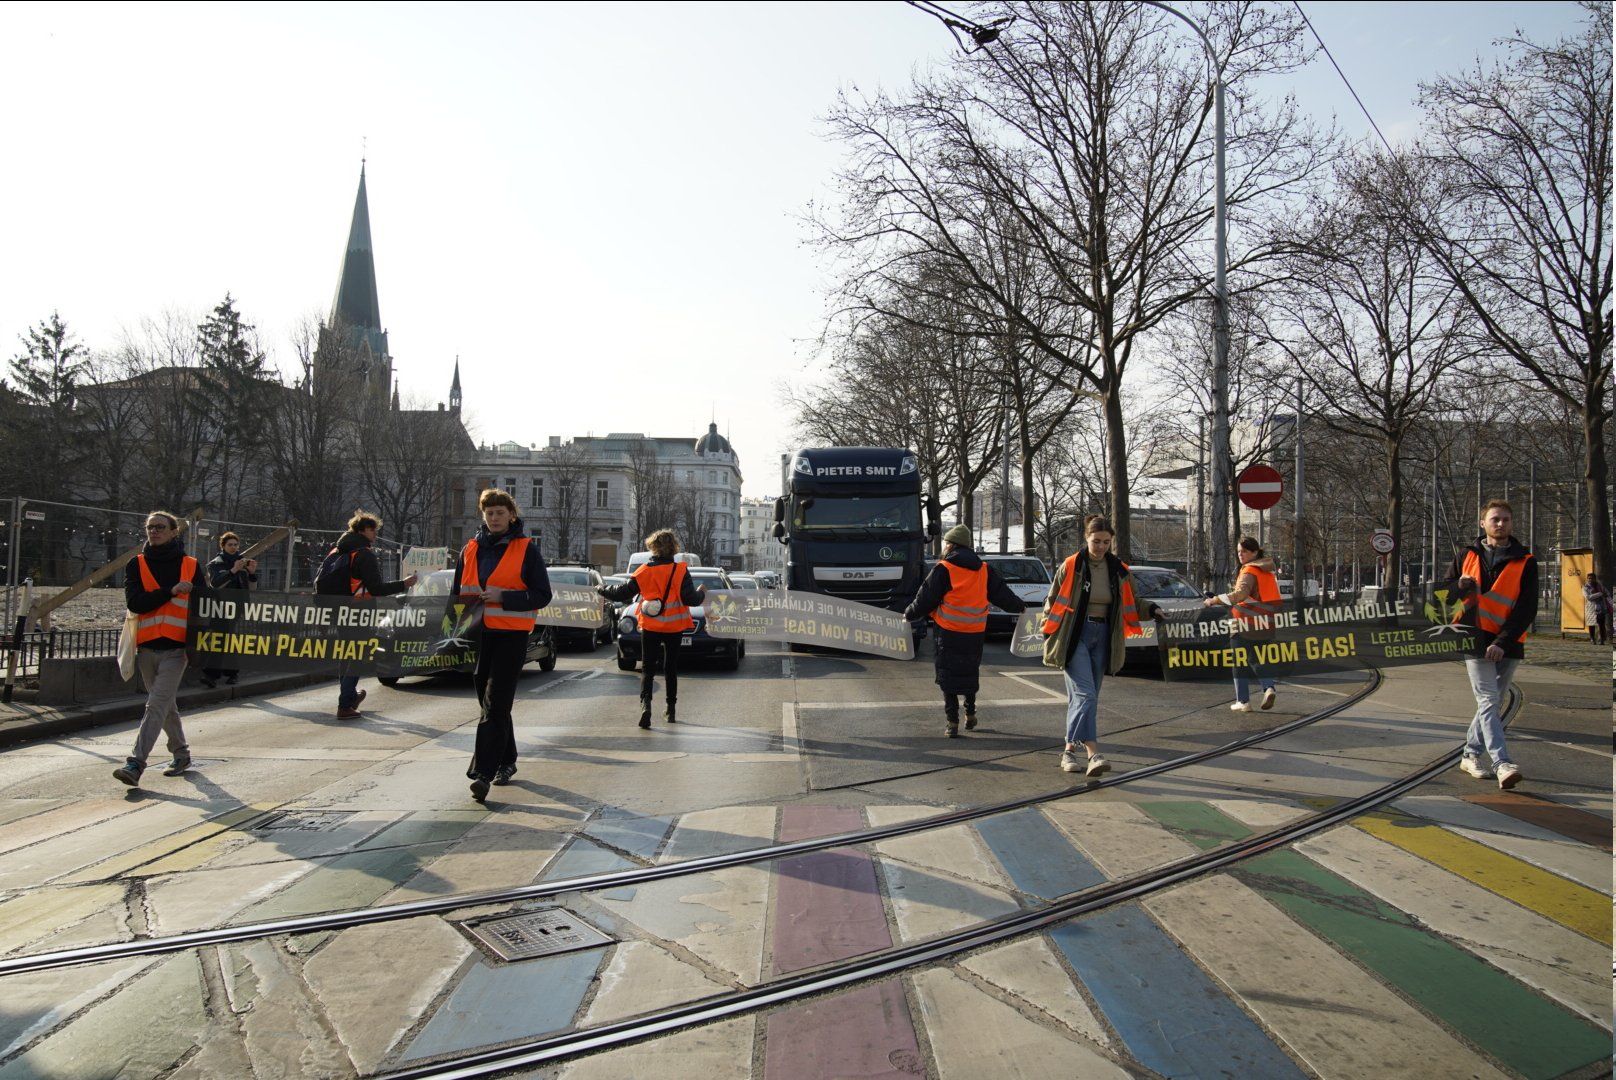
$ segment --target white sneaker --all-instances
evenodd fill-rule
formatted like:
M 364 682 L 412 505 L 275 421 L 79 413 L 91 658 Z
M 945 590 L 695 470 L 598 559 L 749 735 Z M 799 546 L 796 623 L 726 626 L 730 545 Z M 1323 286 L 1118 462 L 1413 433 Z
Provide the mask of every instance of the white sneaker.
M 1235 712 L 1248 712 L 1252 711 L 1252 706 L 1249 702 L 1237 701 L 1230 705 L 1230 711 Z
M 1110 770 L 1109 762 L 1102 756 L 1097 754 L 1089 756 L 1085 772 L 1086 776 L 1095 777 L 1099 776 Z
M 1496 768 L 1496 775 L 1500 789 L 1509 790 L 1518 784 L 1523 777 L 1519 768 L 1511 762 L 1500 762 Z
M 1275 702 L 1277 696 L 1275 688 L 1270 688 L 1265 690 L 1261 702 L 1260 708 L 1263 710 L 1268 710 L 1272 708 Z
M 1483 759 L 1465 755 L 1461 759 L 1460 769 L 1472 777 L 1478 779 L 1491 779 L 1494 775 L 1493 770 L 1486 765 Z

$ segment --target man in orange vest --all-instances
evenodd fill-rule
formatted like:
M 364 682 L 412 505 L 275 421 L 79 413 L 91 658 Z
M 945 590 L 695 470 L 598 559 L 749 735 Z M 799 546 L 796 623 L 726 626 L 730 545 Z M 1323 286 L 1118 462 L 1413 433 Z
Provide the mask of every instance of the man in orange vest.
M 1477 630 L 1476 654 L 1466 657 L 1465 663 L 1478 709 L 1468 730 L 1460 768 L 1475 779 L 1496 778 L 1500 789 L 1514 788 L 1524 776 L 1508 756 L 1502 719 L 1503 702 L 1516 669 L 1523 660 L 1525 635 L 1536 615 L 1539 598 L 1537 565 L 1533 554 L 1512 536 L 1512 508 L 1505 500 L 1493 499 L 1482 508 L 1480 520 L 1482 535 L 1451 563 L 1445 581 L 1463 605 L 1454 622 Z
M 467 773 L 473 798 L 483 803 L 491 785 L 506 786 L 516 771 L 517 754 L 512 712 L 518 678 L 527 657 L 528 641 L 536 626 L 535 612 L 548 605 L 553 595 L 545 564 L 536 542 L 526 535 L 514 498 L 502 489 L 483 490 L 478 502 L 484 523 L 474 538 L 466 543 L 457 567 L 454 595 L 475 599 L 482 604 L 482 629 L 473 679 L 481 709 L 472 761 Z
M 146 543 L 125 571 L 126 609 L 137 616 L 137 666 L 148 696 L 131 755 L 112 775 L 129 787 L 137 787 L 160 730 L 166 735 L 171 759 L 163 774 L 178 777 L 190 768 L 191 756 L 176 704 L 178 690 L 187 664 L 186 629 L 191 596 L 208 592 L 199 560 L 187 555 L 178 533 L 178 518 L 165 511 L 153 511 L 145 522 Z
M 959 738 L 960 696 L 965 698 L 965 730 L 973 730 L 977 725 L 976 696 L 979 689 L 979 672 L 990 604 L 1014 614 L 1024 610 L 1025 605 L 991 566 L 986 565 L 973 549 L 971 529 L 958 524 L 944 534 L 943 559 L 933 568 L 903 616 L 912 623 L 931 615 L 936 626 L 935 679 L 943 694 L 947 737 Z

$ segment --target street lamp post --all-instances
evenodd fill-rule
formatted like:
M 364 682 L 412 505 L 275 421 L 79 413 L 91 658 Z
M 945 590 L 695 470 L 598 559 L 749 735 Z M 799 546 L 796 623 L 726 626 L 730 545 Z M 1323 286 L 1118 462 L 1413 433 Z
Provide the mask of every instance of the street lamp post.
M 1225 176 L 1225 91 L 1218 56 L 1207 34 L 1190 17 L 1160 0 L 1139 0 L 1183 21 L 1193 30 L 1207 51 L 1214 77 L 1215 147 L 1215 263 L 1213 331 L 1214 347 L 1212 382 L 1213 398 L 1211 444 L 1211 497 L 1210 518 L 1214 524 L 1209 534 L 1212 580 L 1221 582 L 1230 576 L 1229 500 L 1232 488 L 1230 473 L 1229 364 L 1229 320 L 1226 276 L 1227 266 L 1227 230 Z

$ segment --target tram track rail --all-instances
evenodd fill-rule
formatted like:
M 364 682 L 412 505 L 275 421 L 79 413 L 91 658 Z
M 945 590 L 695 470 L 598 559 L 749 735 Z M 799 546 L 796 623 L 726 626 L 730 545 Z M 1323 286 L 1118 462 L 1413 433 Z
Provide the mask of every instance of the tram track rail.
M 857 846 L 963 824 L 1004 813 L 1135 783 L 1257 746 L 1337 715 L 1371 696 L 1384 682 L 1380 670 L 1369 666 L 1363 687 L 1320 710 L 1213 747 L 1164 760 L 1098 781 L 888 825 L 661 864 L 586 875 L 497 890 L 299 916 L 0 958 L 0 978 L 114 960 L 169 954 L 197 948 L 275 937 L 338 931 L 354 927 L 448 913 L 468 908 L 541 901 L 569 893 L 597 891 L 765 862 L 840 847 Z
M 1463 751 L 1458 745 L 1402 777 L 1330 807 L 1252 836 L 1136 874 L 1061 897 L 1051 903 L 873 954 L 777 979 L 744 990 L 728 992 L 610 1023 L 473 1052 L 378 1074 L 375 1080 L 474 1080 L 515 1070 L 537 1068 L 827 994 L 951 959 L 1182 884 L 1352 820 L 1420 787 L 1453 766 Z M 1522 693 L 1512 686 L 1504 722 L 1512 720 L 1522 704 Z

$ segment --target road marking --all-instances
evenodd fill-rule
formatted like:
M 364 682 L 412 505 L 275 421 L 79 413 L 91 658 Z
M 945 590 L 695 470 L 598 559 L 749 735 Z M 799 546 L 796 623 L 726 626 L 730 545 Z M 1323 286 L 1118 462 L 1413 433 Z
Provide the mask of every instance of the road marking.
M 793 662 L 792 657 L 782 657 L 781 663 L 782 667 L 782 676 L 789 679 L 794 677 Z
M 590 671 L 573 671 L 559 678 L 527 690 L 528 694 L 538 694 L 546 692 L 564 684 L 599 674 L 599 669 L 594 669 Z
M 1525 733 L 1511 733 L 1510 738 L 1515 739 L 1524 739 L 1543 743 L 1600 757 L 1606 757 L 1610 756 L 1611 751 L 1603 749 L 1598 749 L 1561 742 Z
M 1005 672 L 999 672 L 1004 676 L 1028 687 L 1046 694 L 1057 700 L 1066 701 L 1066 694 L 1036 683 L 1019 673 Z
M 924 700 L 908 701 L 860 701 L 838 702 L 798 702 L 796 708 L 825 710 L 936 707 L 939 702 L 935 699 L 929 698 Z M 1020 706 L 1053 704 L 1057 698 L 1049 697 L 1019 699 L 979 699 L 978 704 L 982 706 Z M 1064 701 L 1064 695 L 1058 695 L 1059 700 Z

